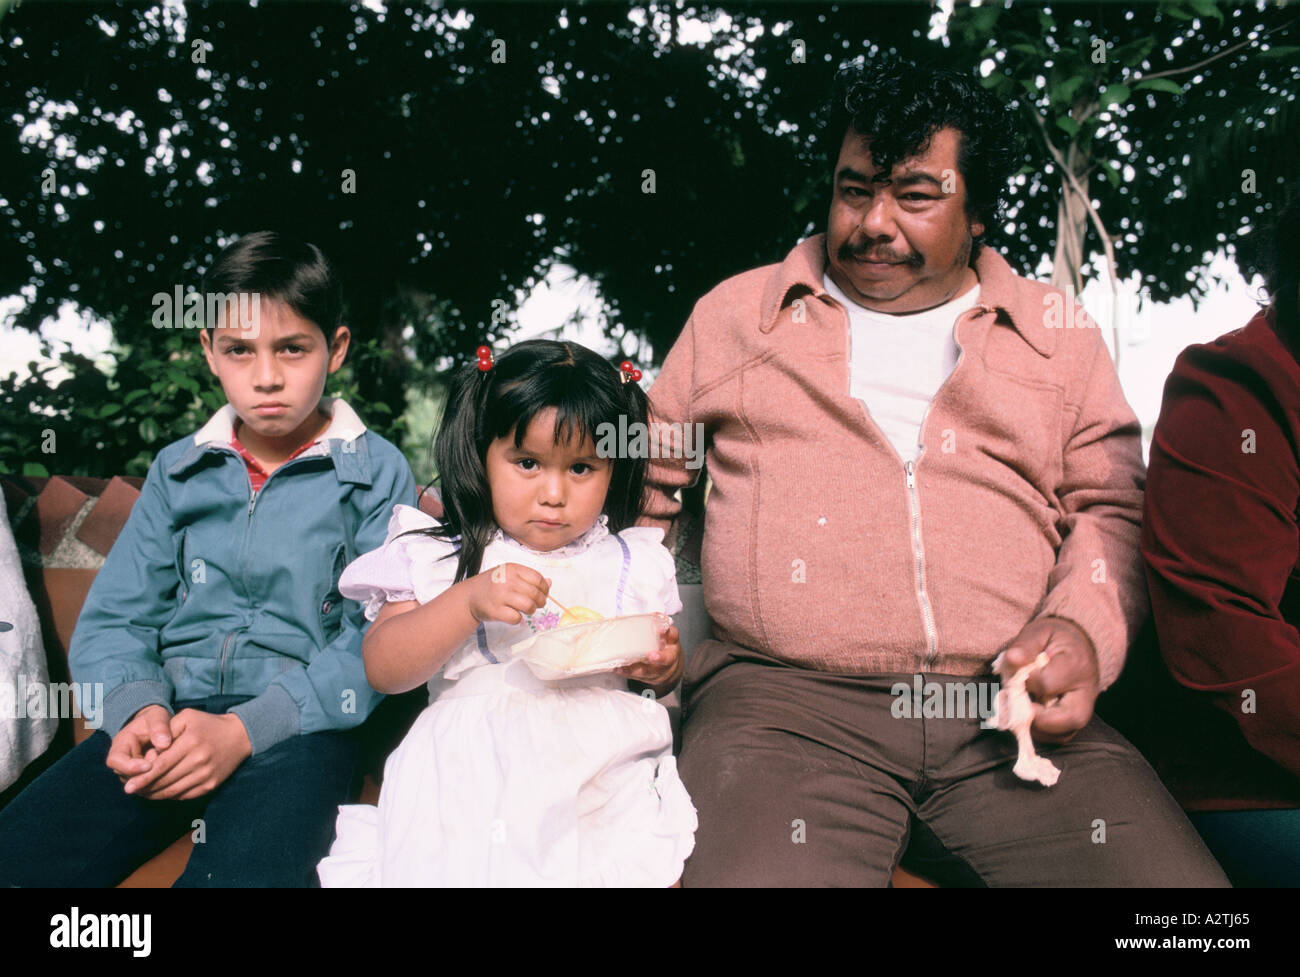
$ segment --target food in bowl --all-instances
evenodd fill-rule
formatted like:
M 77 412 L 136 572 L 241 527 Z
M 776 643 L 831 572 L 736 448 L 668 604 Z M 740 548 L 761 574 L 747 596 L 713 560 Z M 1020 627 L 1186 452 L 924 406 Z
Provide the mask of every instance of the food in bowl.
M 575 605 L 567 609 L 558 622 L 558 627 L 563 628 L 578 624 L 599 621 L 604 619 L 602 615 L 595 611 L 585 607 Z
M 658 649 L 660 632 L 670 621 L 664 614 L 650 613 L 591 620 L 538 633 L 512 646 L 514 656 L 523 660 L 537 677 L 545 681 L 552 681 L 612 670 L 647 659 Z

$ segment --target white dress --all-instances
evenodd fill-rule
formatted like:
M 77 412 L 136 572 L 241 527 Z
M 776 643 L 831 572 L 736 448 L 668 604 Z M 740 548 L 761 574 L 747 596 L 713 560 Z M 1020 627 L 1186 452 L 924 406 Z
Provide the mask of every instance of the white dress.
M 511 645 L 555 623 L 550 605 L 519 626 L 488 621 L 458 649 L 429 684 L 431 701 L 386 763 L 379 805 L 340 806 L 334 845 L 317 869 L 323 886 L 668 886 L 677 880 L 694 843 L 696 812 L 677 773 L 667 712 L 657 701 L 629 692 L 625 679 L 609 673 L 544 683 L 510 653 Z M 673 557 L 662 545 L 662 530 L 638 527 L 610 534 L 604 516 L 585 535 L 559 550 L 539 553 L 497 531 L 485 551 L 482 570 L 511 562 L 529 566 L 552 580 L 550 593 L 567 606 L 582 605 L 605 615 L 680 612 Z M 361 601 L 371 621 L 387 601 L 429 601 L 451 586 L 456 567 L 453 544 L 425 535 L 400 536 L 408 530 L 434 528 L 437 522 L 416 508 L 397 505 L 385 545 L 350 564 L 339 582 L 343 595 Z

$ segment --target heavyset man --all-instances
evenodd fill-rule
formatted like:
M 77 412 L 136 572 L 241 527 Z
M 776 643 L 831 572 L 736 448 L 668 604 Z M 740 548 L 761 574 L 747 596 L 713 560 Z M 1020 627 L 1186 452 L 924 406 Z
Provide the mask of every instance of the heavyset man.
M 684 885 L 885 885 L 910 842 L 936 880 L 981 885 L 1226 885 L 1225 877 L 1150 767 L 1130 744 L 1092 714 L 1096 695 L 1116 679 L 1146 608 L 1138 546 L 1144 479 L 1138 428 L 1100 334 L 1080 311 L 1072 329 L 1060 329 L 1061 293 L 1018 276 L 1004 258 L 981 243 L 1019 158 L 1003 106 L 966 77 L 900 64 L 842 69 L 826 121 L 834 161 L 827 230 L 798 244 L 783 261 L 727 279 L 700 300 L 649 395 L 657 421 L 705 425 L 711 486 L 703 543 L 704 589 L 715 637 L 696 648 L 685 672 L 682 771 L 701 821 Z M 1052 788 L 1015 778 L 1016 741 L 973 717 L 940 716 L 897 706 L 896 683 L 992 680 L 991 662 L 1004 649 L 1003 680 L 1045 651 L 1051 662 L 1030 678 L 1036 741 L 1062 774 Z M 647 523 L 668 526 L 680 510 L 673 493 L 699 476 L 679 459 L 655 462 Z

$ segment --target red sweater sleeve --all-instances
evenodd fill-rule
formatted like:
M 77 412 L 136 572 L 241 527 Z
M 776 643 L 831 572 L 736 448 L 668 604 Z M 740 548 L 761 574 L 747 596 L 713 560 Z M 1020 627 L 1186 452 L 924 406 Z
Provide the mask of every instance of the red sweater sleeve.
M 1296 567 L 1300 536 L 1295 512 L 1300 495 L 1296 412 L 1300 407 L 1300 370 L 1260 317 L 1250 327 L 1182 352 L 1165 386 L 1163 406 L 1151 447 L 1142 535 L 1142 548 L 1160 649 L 1174 679 L 1190 689 L 1200 691 L 1235 718 L 1249 744 L 1300 777 L 1300 641 L 1287 584 Z

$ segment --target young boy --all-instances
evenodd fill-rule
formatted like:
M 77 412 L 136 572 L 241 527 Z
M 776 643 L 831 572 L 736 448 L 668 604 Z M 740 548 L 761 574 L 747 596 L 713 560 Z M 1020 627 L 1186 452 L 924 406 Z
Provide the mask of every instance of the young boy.
M 381 698 L 366 682 L 361 654 L 363 611 L 338 593 L 339 574 L 354 557 L 382 545 L 394 504 L 416 504 L 415 484 L 399 449 L 369 430 L 344 401 L 322 397 L 327 377 L 343 364 L 349 342 L 338 281 L 317 247 L 264 231 L 245 236 L 222 251 L 204 280 L 204 293 L 231 297 L 200 335 L 204 353 L 229 402 L 200 431 L 161 450 L 126 524 L 90 590 L 69 647 L 73 681 L 103 683 L 103 726 L 35 781 L 0 814 L 0 886 L 113 886 L 184 833 L 194 835 L 195 847 L 177 886 L 308 886 L 318 884 L 314 867 L 329 849 L 338 805 L 349 802 L 359 780 L 356 730 Z

